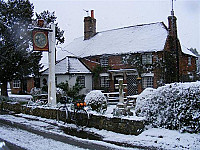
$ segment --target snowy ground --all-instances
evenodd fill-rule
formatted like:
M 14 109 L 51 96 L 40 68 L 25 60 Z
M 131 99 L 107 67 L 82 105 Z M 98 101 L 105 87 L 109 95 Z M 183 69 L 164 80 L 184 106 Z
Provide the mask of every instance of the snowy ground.
M 103 140 L 112 142 L 112 141 L 116 142 L 145 147 L 145 146 L 149 147 L 153 147 L 157 148 L 174 150 L 178 149 L 178 150 L 182 149 L 199 150 L 200 148 L 200 134 L 179 133 L 181 132 L 171 130 L 154 128 L 149 128 L 147 129 L 139 135 L 138 136 L 130 135 L 126 135 L 104 130 L 100 130 L 93 128 L 85 128 L 84 130 L 98 134 L 103 137 Z M 22 118 L 9 115 L 0 115 L 0 119 L 5 119 L 9 120 L 13 122 L 18 122 L 22 123 L 27 124 L 35 128 L 39 128 L 45 130 L 47 130 L 47 132 L 56 132 L 59 134 L 65 134 L 55 129 L 54 129 L 50 131 L 48 129 L 49 124 L 47 123 L 53 123 L 59 125 L 55 120 L 46 119 L 34 116 L 19 114 Z M 11 137 L 14 135 L 19 135 L 24 136 L 24 133 L 20 131 L 15 133 L 10 134 L 6 134 L 7 132 L 12 133 L 9 131 L 4 132 L 4 130 L 1 126 L 0 131 L 0 138 L 5 138 L 12 141 Z M 112 117 L 112 111 L 115 106 L 111 105 L 112 106 L 109 106 L 107 111 L 105 115 L 109 117 Z M 31 98 L 31 96 L 25 95 L 17 96 L 19 95 L 13 95 L 11 94 L 8 96 L 13 97 L 19 97 L 27 100 Z M 36 122 L 26 119 L 24 118 L 37 118 L 38 121 Z M 133 117 L 128 117 L 128 119 L 138 119 L 142 119 L 135 116 Z M 37 138 L 31 135 L 30 136 L 30 145 L 32 145 L 31 140 L 32 138 L 36 139 Z M 71 124 L 67 124 L 64 126 L 69 127 L 73 127 L 75 126 Z M 41 141 L 40 137 L 38 137 L 38 141 Z M 48 144 L 48 142 L 52 143 L 52 141 L 46 141 Z M 62 144 L 56 143 L 56 145 L 60 145 Z M 92 141 L 95 142 L 99 143 L 99 141 Z M 36 149 L 38 149 L 38 147 L 33 148 Z M 15 139 L 16 138 L 15 136 L 13 140 Z M 42 149 L 41 146 L 39 149 Z
M 84 130 L 98 134 L 102 136 L 104 141 L 116 142 L 145 147 L 152 147 L 162 149 L 178 150 L 182 149 L 199 150 L 200 148 L 200 134 L 179 133 L 178 131 L 174 131 L 165 129 L 150 128 L 137 136 L 131 135 L 126 135 L 104 130 L 100 130 L 93 128 L 85 128 Z M 56 142 L 49 139 L 44 139 L 42 136 L 38 137 L 33 134 L 23 131 L 19 130 L 7 129 L 0 127 L 0 138 L 8 140 L 10 142 L 14 142 L 18 141 L 17 144 L 22 147 L 29 149 L 45 149 L 47 144 L 50 148 L 55 147 L 55 149 L 63 149 L 60 147 L 70 148 L 70 145 L 65 145 L 65 143 L 60 142 L 54 143 Z M 64 135 L 65 134 L 56 128 L 57 127 L 52 128 L 52 124 L 56 124 L 59 126 L 74 127 L 74 125 L 70 124 L 63 125 L 58 123 L 54 120 L 42 118 L 30 115 L 18 114 L 18 117 L 10 115 L 0 115 L 0 119 L 9 120 L 12 122 L 20 123 L 26 125 L 42 130 L 45 130 L 46 132 L 50 132 Z M 96 143 L 101 143 L 101 141 L 89 140 L 88 141 Z M 23 144 L 25 140 L 29 142 L 28 146 Z M 87 139 L 80 139 L 76 137 L 72 137 L 80 140 L 87 141 Z M 78 149 L 77 147 L 71 147 L 71 149 Z M 36 119 L 40 121 L 29 120 L 32 119 Z M 113 148 L 117 148 L 114 145 Z M 119 149 L 123 149 L 120 146 Z M 64 136 L 69 136 L 68 134 Z M 102 144 L 107 144 L 103 142 Z M 18 137 L 22 137 L 21 139 Z M 40 142 L 44 140 L 44 142 Z
M 11 92 L 8 92 L 8 97 L 12 99 L 12 100 L 21 101 L 27 101 L 33 98 L 31 95 L 23 95 L 11 94 Z

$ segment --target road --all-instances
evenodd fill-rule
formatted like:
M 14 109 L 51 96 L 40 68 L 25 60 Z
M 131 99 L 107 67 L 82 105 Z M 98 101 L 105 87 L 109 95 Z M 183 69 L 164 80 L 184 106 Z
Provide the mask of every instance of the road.
M 96 139 L 101 138 L 99 137 L 95 137 L 95 135 L 87 137 L 88 138 L 94 139 L 94 140 L 84 139 L 73 136 L 67 135 L 63 131 L 63 129 L 53 124 L 48 124 L 48 123 L 30 119 L 28 120 L 18 116 L 17 118 L 18 122 L 19 123 L 15 122 L 9 120 L 9 119 L 0 119 L 0 139 L 1 141 L 5 141 L 6 145 L 11 149 L 20 150 L 28 149 L 29 150 L 34 150 L 38 149 L 43 150 L 49 149 L 54 150 L 60 149 L 59 150 L 73 149 L 80 150 L 86 149 L 99 150 L 122 149 L 136 149 L 134 148 L 127 148 L 108 143 L 101 141 L 96 141 Z M 10 114 L 9 116 L 3 115 L 5 116 L 5 118 L 9 117 L 11 118 Z M 72 130 L 70 131 L 74 134 L 77 134 Z M 33 123 L 35 126 L 29 124 Z M 83 132 L 79 132 L 80 135 Z M 45 131 L 44 129 L 40 128 L 45 128 Z

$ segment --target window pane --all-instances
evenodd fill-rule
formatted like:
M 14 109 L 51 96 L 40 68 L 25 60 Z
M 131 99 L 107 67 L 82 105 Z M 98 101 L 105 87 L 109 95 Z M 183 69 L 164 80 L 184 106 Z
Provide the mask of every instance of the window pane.
M 104 57 L 100 59 L 101 66 L 105 66 L 104 67 L 108 66 L 108 57 Z
M 152 54 L 145 54 L 143 55 L 142 56 L 142 64 L 152 64 Z
M 83 87 L 85 87 L 85 76 L 78 76 L 77 79 L 79 85 Z
M 149 54 L 145 56 L 147 56 L 147 64 L 152 64 L 152 56 L 153 55 Z
M 21 85 L 20 80 L 14 80 L 13 83 L 13 88 L 20 88 L 20 83 Z
M 188 64 L 190 67 L 191 63 L 191 57 L 188 57 Z
M 144 77 L 142 80 L 142 84 L 144 89 L 148 87 L 153 87 L 153 77 Z
M 142 64 L 146 64 L 146 55 L 142 55 Z
M 107 77 L 103 77 L 105 76 L 101 77 L 101 87 L 106 88 L 104 87 L 109 87 L 109 78 Z

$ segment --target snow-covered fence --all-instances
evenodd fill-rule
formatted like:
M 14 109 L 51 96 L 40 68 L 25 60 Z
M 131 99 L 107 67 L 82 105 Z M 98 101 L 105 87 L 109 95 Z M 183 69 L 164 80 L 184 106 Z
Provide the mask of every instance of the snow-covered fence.
M 112 105 L 116 105 L 115 104 L 119 103 L 119 92 L 111 92 L 107 93 L 102 93 L 106 96 L 108 104 Z M 127 99 L 128 98 L 124 98 L 125 102 Z M 124 93 L 125 95 L 125 92 Z

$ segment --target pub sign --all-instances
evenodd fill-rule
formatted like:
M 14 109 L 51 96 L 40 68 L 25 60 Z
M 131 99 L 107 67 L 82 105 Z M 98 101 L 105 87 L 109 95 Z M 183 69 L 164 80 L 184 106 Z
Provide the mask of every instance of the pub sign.
M 48 35 L 48 31 L 44 30 L 41 30 L 35 29 L 32 31 L 33 37 L 33 50 L 36 51 L 49 51 Z

